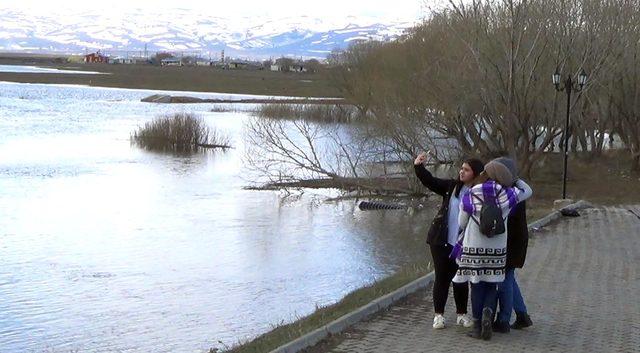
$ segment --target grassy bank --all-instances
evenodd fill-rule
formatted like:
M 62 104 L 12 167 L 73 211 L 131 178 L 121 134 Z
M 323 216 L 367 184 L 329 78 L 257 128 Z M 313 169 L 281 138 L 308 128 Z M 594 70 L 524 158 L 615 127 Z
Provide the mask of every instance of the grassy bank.
M 251 341 L 231 348 L 228 352 L 235 353 L 249 353 L 268 352 L 286 343 L 327 324 L 336 319 L 370 302 L 407 284 L 431 271 L 431 263 L 424 262 L 406 266 L 395 274 L 349 294 L 337 303 L 326 307 L 318 308 L 315 312 L 292 323 L 279 326 Z
M 340 97 L 338 90 L 332 87 L 325 73 L 289 73 L 260 70 L 224 70 L 206 66 L 197 67 L 187 66 L 180 67 L 176 66 L 126 65 L 89 64 L 81 63 L 62 63 L 60 58 L 50 57 L 11 57 L 0 55 L 0 64 L 25 65 L 35 65 L 53 68 L 103 72 L 109 75 L 18 73 L 0 72 L 0 81 L 31 83 L 43 83 L 74 84 L 105 87 L 207 92 L 306 97 Z
M 568 166 L 567 197 L 576 200 L 583 199 L 599 205 L 616 205 L 640 202 L 640 187 L 636 187 L 640 182 L 640 174 L 630 172 L 630 161 L 625 151 L 621 150 L 606 151 L 603 156 L 588 160 L 579 159 L 574 157 L 569 158 Z M 535 169 L 530 183 L 534 190 L 534 195 L 528 203 L 528 213 L 530 219 L 536 219 L 550 212 L 553 206 L 553 201 L 562 198 L 562 157 L 560 152 L 544 156 L 541 166 Z

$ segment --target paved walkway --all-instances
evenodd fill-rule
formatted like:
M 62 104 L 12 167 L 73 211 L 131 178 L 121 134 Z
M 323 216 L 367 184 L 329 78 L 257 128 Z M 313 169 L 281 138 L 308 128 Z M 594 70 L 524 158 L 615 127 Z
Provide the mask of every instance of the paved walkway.
M 513 330 L 508 334 L 495 333 L 489 342 L 465 337 L 466 329 L 450 326 L 443 330 L 431 329 L 433 314 L 430 290 L 402 305 L 396 306 L 371 321 L 359 323 L 350 331 L 319 348 L 327 352 L 471 352 L 640 352 L 640 205 L 580 210 L 582 217 L 561 219 L 557 223 L 535 233 L 531 239 L 526 267 L 517 273 L 534 326 L 523 330 Z M 455 310 L 450 297 L 445 314 L 448 323 L 455 323 Z

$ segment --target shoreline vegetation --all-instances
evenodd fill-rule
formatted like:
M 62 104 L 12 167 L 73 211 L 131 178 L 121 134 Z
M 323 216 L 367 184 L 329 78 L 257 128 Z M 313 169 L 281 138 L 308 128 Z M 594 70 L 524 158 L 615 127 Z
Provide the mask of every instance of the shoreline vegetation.
M 200 98 L 188 96 L 176 96 L 160 94 L 155 94 L 141 99 L 141 102 L 171 104 L 190 104 L 207 103 L 230 104 L 269 104 L 286 105 L 290 104 L 319 105 L 328 105 L 333 104 L 338 105 L 347 104 L 342 98 L 316 98 L 312 99 L 306 98 L 261 98 L 239 99 L 214 99 Z
M 138 128 L 130 137 L 131 142 L 147 150 L 162 152 L 179 153 L 194 153 L 210 149 L 220 149 L 224 150 L 232 148 L 229 143 L 229 138 L 215 129 L 208 126 L 199 118 L 193 114 L 183 113 L 176 113 L 172 115 L 160 116 Z
M 322 100 L 325 102 L 319 104 L 314 100 L 308 100 L 305 102 L 296 101 L 288 102 L 277 100 L 258 106 L 254 113 L 257 116 L 263 118 L 293 120 L 303 120 L 313 122 L 332 124 L 344 124 L 356 122 L 359 117 L 359 112 L 354 106 L 343 100 L 339 101 L 333 100 Z
M 383 176 L 366 178 L 364 177 L 347 177 L 325 178 L 305 179 L 293 181 L 277 181 L 255 186 L 254 185 L 243 187 L 247 190 L 268 191 L 291 189 L 339 189 L 345 193 L 345 195 L 330 200 L 342 200 L 354 198 L 377 197 L 390 197 L 403 198 L 430 195 L 419 192 L 412 188 L 410 181 L 411 175 L 406 174 L 404 175 Z

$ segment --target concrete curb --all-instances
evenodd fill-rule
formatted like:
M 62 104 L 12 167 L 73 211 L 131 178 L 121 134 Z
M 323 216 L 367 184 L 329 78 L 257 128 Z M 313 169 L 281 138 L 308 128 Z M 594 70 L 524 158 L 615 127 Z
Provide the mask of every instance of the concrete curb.
M 535 231 L 541 228 L 562 217 L 560 210 L 555 210 L 543 218 L 542 218 L 533 222 L 528 224 L 528 228 Z M 578 201 L 561 209 L 563 210 L 577 210 L 589 208 L 593 208 L 593 205 L 583 200 Z
M 376 299 L 352 312 L 341 317 L 322 327 L 300 337 L 271 351 L 270 353 L 296 353 L 313 346 L 329 336 L 337 334 L 383 310 L 388 308 L 405 297 L 427 287 L 434 280 L 434 271 L 388 294 Z M 534 231 L 539 229 L 562 217 L 562 215 L 559 210 L 555 210 L 547 216 L 528 224 L 529 229 Z M 562 208 L 577 210 L 594 207 L 590 203 L 582 200 Z

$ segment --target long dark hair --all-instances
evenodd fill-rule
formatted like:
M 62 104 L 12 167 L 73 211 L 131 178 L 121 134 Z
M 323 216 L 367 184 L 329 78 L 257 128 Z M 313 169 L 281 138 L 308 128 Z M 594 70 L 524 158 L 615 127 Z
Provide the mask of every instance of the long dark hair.
M 474 177 L 477 177 L 483 170 L 484 172 L 484 163 L 480 160 L 476 158 L 469 158 L 465 160 L 464 159 L 463 164 L 465 163 L 469 165 L 472 170 L 474 174 Z M 457 181 L 455 189 L 455 197 L 459 199 L 461 189 L 464 184 L 461 180 L 460 181 L 459 175 L 456 180 Z

